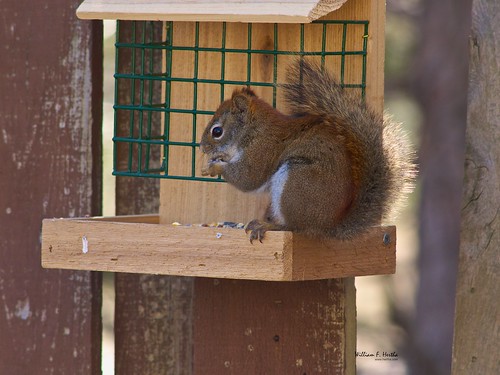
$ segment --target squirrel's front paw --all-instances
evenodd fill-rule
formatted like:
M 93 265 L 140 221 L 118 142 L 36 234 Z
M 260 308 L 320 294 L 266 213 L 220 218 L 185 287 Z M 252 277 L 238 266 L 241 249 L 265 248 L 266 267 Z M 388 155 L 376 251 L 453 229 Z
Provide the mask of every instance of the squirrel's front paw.
M 202 176 L 206 176 L 210 175 L 210 166 L 208 165 L 206 165 L 202 167 L 201 172 Z
M 209 175 L 212 177 L 214 177 L 222 174 L 223 170 L 222 164 L 213 162 L 210 162 L 202 168 L 201 172 L 202 176 L 206 176 Z

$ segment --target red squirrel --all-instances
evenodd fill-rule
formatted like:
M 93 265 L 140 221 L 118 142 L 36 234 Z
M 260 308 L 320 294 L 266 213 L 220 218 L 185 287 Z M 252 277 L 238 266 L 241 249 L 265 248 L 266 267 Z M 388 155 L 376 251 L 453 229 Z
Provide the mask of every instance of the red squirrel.
M 238 89 L 217 110 L 203 133 L 200 148 L 208 157 L 208 162 L 202 171 L 202 175 L 222 175 L 226 181 L 244 192 L 264 192 L 270 195 L 270 203 L 265 219 L 252 220 L 245 227 L 251 241 L 263 239 L 267 230 L 288 230 L 316 237 L 331 237 L 344 240 L 349 239 L 378 224 L 411 191 L 416 173 L 413 151 L 399 124 L 367 107 L 362 99 L 345 89 L 327 72 L 311 62 L 299 60 L 288 68 L 288 82 L 282 86 L 290 115 L 283 114 L 261 99 L 249 88 Z

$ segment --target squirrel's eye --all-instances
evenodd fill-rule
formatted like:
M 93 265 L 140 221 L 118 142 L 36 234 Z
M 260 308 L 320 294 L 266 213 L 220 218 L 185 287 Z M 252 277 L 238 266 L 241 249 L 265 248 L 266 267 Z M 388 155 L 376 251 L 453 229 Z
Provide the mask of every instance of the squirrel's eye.
M 222 137 L 223 133 L 223 128 L 220 126 L 214 126 L 211 131 L 212 136 L 214 139 L 218 139 Z

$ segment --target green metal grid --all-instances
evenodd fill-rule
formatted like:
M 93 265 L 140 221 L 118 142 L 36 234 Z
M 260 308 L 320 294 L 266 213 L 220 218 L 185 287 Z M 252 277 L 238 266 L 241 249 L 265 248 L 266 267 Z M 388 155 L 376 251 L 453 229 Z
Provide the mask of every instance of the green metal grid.
M 345 88 L 361 90 L 361 96 L 365 95 L 368 21 L 332 21 L 315 21 L 321 25 L 321 49 L 316 51 L 305 50 L 305 38 L 306 30 L 304 24 L 300 24 L 300 45 L 298 50 L 281 50 L 278 45 L 279 24 L 273 24 L 273 49 L 260 49 L 252 48 L 252 24 L 247 25 L 247 48 L 226 48 L 227 23 L 222 23 L 220 47 L 200 47 L 200 24 L 195 22 L 195 38 L 193 46 L 184 46 L 174 45 L 174 28 L 171 22 L 166 23 L 166 33 L 161 32 L 162 23 L 149 21 L 133 21 L 125 36 L 120 34 L 120 23 L 125 21 L 117 21 L 115 83 L 115 105 L 114 156 L 113 175 L 211 181 L 224 181 L 220 178 L 208 178 L 199 176 L 199 167 L 196 163 L 196 155 L 198 147 L 198 115 L 213 115 L 215 110 L 204 110 L 197 108 L 198 84 L 211 84 L 220 86 L 220 100 L 225 99 L 225 85 L 272 87 L 273 106 L 276 106 L 278 83 L 278 57 L 282 55 L 307 56 L 319 56 L 324 67 L 328 56 L 340 56 L 340 71 L 336 73 L 340 82 Z M 200 52 L 213 52 L 221 55 L 220 79 L 208 79 L 198 77 Z M 191 172 L 184 174 L 169 173 L 169 159 L 171 147 L 185 147 L 191 150 Z M 251 75 L 252 57 L 258 54 L 273 55 L 273 69 L 272 82 L 253 80 Z M 191 109 L 171 107 L 171 87 L 176 81 L 193 84 L 193 104 Z M 246 80 L 226 80 L 225 62 L 227 54 L 246 54 Z M 192 138 L 189 142 L 172 139 L 170 116 L 173 112 L 191 115 L 191 122 L 182 125 L 191 127 Z M 193 51 L 193 68 L 192 77 L 172 77 L 172 65 L 173 55 L 178 51 Z M 362 56 L 362 67 L 358 83 L 345 83 L 346 56 Z M 359 48 L 350 50 L 345 46 L 349 30 L 356 25 L 363 28 L 363 35 Z M 327 39 L 332 32 L 342 33 L 341 49 L 333 51 L 326 50 Z M 121 59 L 129 60 L 130 64 L 124 68 L 121 64 Z M 336 25 L 335 29 L 329 26 Z

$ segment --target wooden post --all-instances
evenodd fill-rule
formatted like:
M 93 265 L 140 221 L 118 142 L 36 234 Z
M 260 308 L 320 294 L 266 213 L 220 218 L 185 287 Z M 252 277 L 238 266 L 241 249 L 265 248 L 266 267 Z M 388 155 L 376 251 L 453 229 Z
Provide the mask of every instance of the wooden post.
M 354 278 L 286 283 L 207 279 L 199 278 L 195 283 L 194 318 L 193 334 L 194 338 L 194 374 L 290 374 L 294 373 L 307 374 L 321 373 L 330 374 L 355 374 L 355 359 L 356 335 Z
M 25 2 L 1 2 L 2 30 L 0 34 L 0 124 L 0 312 L 0 374 L 58 373 L 63 374 L 99 374 L 101 346 L 101 287 L 99 274 L 86 271 L 43 270 L 40 265 L 40 225 L 42 218 L 94 215 L 100 215 L 101 168 L 100 146 L 102 99 L 102 27 L 100 22 L 83 22 L 76 19 L 75 10 L 80 1 L 40 1 L 36 5 Z
M 500 161 L 499 145 L 500 139 L 500 108 L 498 104 L 500 93 L 499 67 L 500 53 L 498 46 L 500 42 L 500 24 L 494 21 L 500 13 L 500 2 L 493 0 L 474 0 L 472 11 L 472 29 L 470 43 L 470 81 L 468 103 L 468 122 L 466 132 L 465 174 L 462 207 L 462 225 L 456 303 L 455 327 L 452 362 L 452 371 L 453 375 L 480 374 L 500 374 L 500 363 L 498 354 L 499 342 L 499 321 L 498 304 L 500 300 L 499 254 L 500 242 L 499 220 L 500 216 L 500 195 L 499 191 Z

